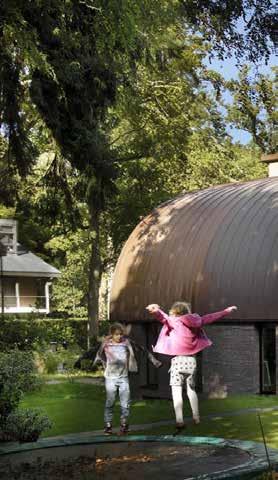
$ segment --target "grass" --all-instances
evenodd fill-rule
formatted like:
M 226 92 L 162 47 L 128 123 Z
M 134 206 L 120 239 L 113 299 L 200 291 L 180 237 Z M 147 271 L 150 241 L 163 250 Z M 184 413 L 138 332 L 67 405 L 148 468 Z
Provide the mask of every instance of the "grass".
M 33 392 L 25 396 L 20 406 L 24 408 L 41 408 L 49 417 L 53 423 L 51 430 L 45 431 L 42 436 L 47 436 L 60 435 L 69 433 L 94 430 L 102 428 L 103 422 L 100 416 L 100 412 L 103 407 L 104 389 L 98 386 L 75 383 L 64 380 L 60 384 L 44 384 L 38 392 Z
M 105 391 L 103 386 L 71 382 L 65 380 L 60 384 L 43 384 L 40 390 L 26 395 L 21 403 L 21 407 L 40 407 L 45 411 L 53 422 L 53 427 L 49 430 L 44 432 L 43 436 L 52 436 L 85 431 L 99 430 L 103 428 L 103 410 L 105 398 Z M 239 395 L 222 399 L 200 400 L 200 410 L 203 418 L 200 426 L 188 424 L 185 435 L 215 436 L 232 439 L 262 441 L 261 433 L 256 413 L 246 413 L 234 416 L 221 416 L 221 414 L 247 408 L 265 408 L 278 406 L 278 398 L 274 396 Z M 140 424 L 156 422 L 162 420 L 174 419 L 172 402 L 167 400 L 139 400 L 132 403 L 130 424 Z M 278 411 L 260 413 L 268 445 L 278 449 Z M 169 434 L 174 429 L 171 425 L 138 432 L 138 434 L 146 433 L 151 434 Z M 119 404 L 115 408 L 115 415 L 114 424 L 119 426 Z M 185 399 L 185 415 L 189 415 L 189 405 Z M 204 418 L 204 416 L 217 413 L 217 417 L 209 418 Z
M 24 408 L 35 408 L 40 407 L 50 418 L 53 422 L 53 427 L 49 430 L 45 432 L 43 436 L 61 435 L 68 433 L 96 430 L 103 428 L 103 410 L 105 399 L 105 390 L 103 386 L 63 381 L 62 383 L 56 384 L 44 384 L 40 391 L 30 393 L 24 397 L 20 406 Z M 134 402 L 130 421 L 134 424 L 140 424 L 172 418 L 172 409 L 170 401 L 165 401 L 155 400 L 153 401 L 142 401 Z M 119 406 L 117 402 L 115 410 L 115 425 L 119 425 Z
M 102 376 L 102 370 L 99 369 L 93 372 L 88 372 L 80 370 L 74 371 L 74 373 L 70 372 L 69 374 L 65 373 L 47 374 L 46 373 L 38 375 L 39 379 L 43 382 L 46 382 L 52 380 L 57 380 L 60 382 L 68 382 L 71 377 L 74 381 L 74 379 L 91 378 L 95 378 L 101 376 Z
M 223 417 L 219 416 L 211 419 L 203 419 L 200 425 L 196 426 L 189 423 L 184 431 L 184 435 L 193 436 L 203 436 L 208 437 L 213 436 L 228 439 L 248 440 L 250 441 L 263 442 L 257 414 L 253 413 L 251 414 L 245 414 L 238 416 L 228 416 Z M 274 411 L 260 414 L 268 447 L 278 448 L 278 411 Z M 135 432 L 139 434 L 162 435 L 169 434 L 169 427 L 159 427 L 148 430 Z

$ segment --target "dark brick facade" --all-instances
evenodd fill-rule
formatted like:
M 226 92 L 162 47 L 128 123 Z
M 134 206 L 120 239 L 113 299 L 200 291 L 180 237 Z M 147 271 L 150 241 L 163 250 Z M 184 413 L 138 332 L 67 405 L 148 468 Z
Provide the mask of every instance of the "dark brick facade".
M 232 393 L 260 393 L 260 339 L 259 328 L 253 324 L 222 324 L 218 323 L 206 327 L 206 333 L 214 344 L 202 352 L 198 357 L 198 369 L 197 390 L 210 398 L 223 398 Z M 162 355 L 155 355 L 163 362 L 163 366 L 157 370 L 148 362 L 145 355 L 140 355 L 139 362 L 139 373 L 130 377 L 133 398 L 138 398 L 143 396 L 157 398 L 171 398 L 171 393 L 169 385 L 169 377 L 170 357 Z M 140 344 L 150 348 L 147 333 L 149 326 L 143 323 L 137 323 L 132 328 L 132 337 Z M 278 359 L 278 326 L 276 330 L 277 339 L 276 346 Z M 277 386 L 278 384 L 278 368 L 277 370 Z
M 260 393 L 260 353 L 259 330 L 255 325 L 244 325 L 240 324 L 236 325 L 222 325 L 218 323 L 210 326 L 206 327 L 206 332 L 211 340 L 213 341 L 213 345 L 202 352 L 202 376 L 203 392 L 210 397 L 224 397 L 230 393 Z

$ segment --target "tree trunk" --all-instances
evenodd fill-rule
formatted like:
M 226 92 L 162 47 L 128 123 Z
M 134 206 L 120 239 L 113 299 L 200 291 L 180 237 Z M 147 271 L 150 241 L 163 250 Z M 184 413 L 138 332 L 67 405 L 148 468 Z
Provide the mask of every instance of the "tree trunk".
M 90 202 L 89 206 L 90 218 L 91 253 L 89 267 L 89 280 L 88 303 L 88 349 L 95 339 L 96 340 L 98 333 L 99 309 L 99 293 L 102 270 L 102 264 L 100 252 L 100 214 L 101 212 L 99 208 Z

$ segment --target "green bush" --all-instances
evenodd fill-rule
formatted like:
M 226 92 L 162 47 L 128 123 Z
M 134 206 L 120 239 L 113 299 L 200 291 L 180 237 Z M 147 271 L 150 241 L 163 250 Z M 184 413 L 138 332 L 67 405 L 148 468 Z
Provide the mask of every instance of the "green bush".
M 49 345 L 45 344 L 43 345 L 37 345 L 37 349 L 34 353 L 35 363 L 39 373 L 45 374 L 52 374 L 57 373 L 59 369 L 59 365 L 61 365 L 65 371 L 72 371 L 74 364 L 81 354 L 82 350 L 77 345 L 73 345 L 67 348 L 66 349 L 60 346 L 57 347 L 57 351 L 52 351 L 49 349 Z
M 45 334 L 40 324 L 36 322 L 31 314 L 27 321 L 27 319 L 22 320 L 18 320 L 10 318 L 6 315 L 3 322 L 1 322 L 0 337 L 0 351 L 9 351 L 13 349 L 26 350 L 30 350 L 35 342 Z
M 40 435 L 43 431 L 52 428 L 52 423 L 47 416 L 42 414 L 42 412 L 38 409 L 18 409 L 10 414 L 7 418 L 5 422 L 3 430 L 6 437 L 10 437 L 10 439 L 16 440 L 22 442 L 30 442 L 37 441 Z
M 16 409 L 24 393 L 33 390 L 38 387 L 38 380 L 35 373 L 34 359 L 32 353 L 18 350 L 13 351 L 0 353 L 0 440 L 5 440 L 12 439 L 22 441 L 35 441 L 43 430 L 50 428 L 51 424 L 49 420 L 46 416 L 41 416 L 39 412 L 30 410 L 25 411 Z
M 81 355 L 82 351 L 78 346 L 79 345 L 72 345 L 72 346 L 66 349 L 62 348 L 60 348 L 59 352 L 59 356 L 61 363 L 63 363 L 64 368 L 69 369 L 73 368 L 73 366 L 75 362 L 79 357 Z
M 15 348 L 22 350 L 34 350 L 37 345 L 49 344 L 53 342 L 60 344 L 72 345 L 76 344 L 85 350 L 87 343 L 87 319 L 61 318 L 62 319 L 41 318 L 37 318 L 33 313 L 20 319 L 11 317 L 6 315 L 4 320 L 1 324 L 0 335 L 0 351 L 8 351 Z
M 53 374 L 57 372 L 59 364 L 60 364 L 60 360 L 57 354 L 53 352 L 47 352 L 44 356 L 44 365 L 45 369 L 44 373 L 51 374 Z
M 81 367 L 80 369 L 84 371 L 89 372 L 97 371 L 99 367 L 93 364 L 93 361 L 90 359 L 83 359 L 79 362 L 81 363 Z
M 30 352 L 23 352 L 16 350 L 9 353 L 0 353 L 0 421 L 5 418 L 17 407 L 24 392 L 30 391 L 37 387 L 38 383 L 35 373 L 34 361 L 33 356 Z
M 110 326 L 111 326 L 111 322 L 110 322 L 107 320 L 99 323 L 99 337 L 102 337 L 108 335 Z

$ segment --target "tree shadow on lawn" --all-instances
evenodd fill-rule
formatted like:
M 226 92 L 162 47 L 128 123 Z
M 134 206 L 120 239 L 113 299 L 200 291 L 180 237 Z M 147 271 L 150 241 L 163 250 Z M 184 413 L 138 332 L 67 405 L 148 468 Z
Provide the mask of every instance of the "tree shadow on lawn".
M 227 439 L 250 440 L 250 441 L 263 442 L 262 435 L 257 415 L 254 413 L 252 414 L 226 417 L 220 415 L 210 419 L 202 419 L 201 424 L 199 425 L 195 425 L 189 420 L 185 429 L 182 435 L 191 436 L 217 437 Z M 278 449 L 278 412 L 274 411 L 261 414 L 261 418 L 264 430 L 267 446 Z M 145 430 L 143 431 L 131 432 L 135 434 L 162 435 L 172 434 L 174 430 L 174 426 L 169 425 Z
M 20 408 L 41 408 L 50 418 L 53 422 L 52 429 L 44 432 L 43 436 L 51 436 L 77 432 L 99 430 L 103 428 L 103 415 L 105 400 L 105 390 L 104 386 L 66 382 L 55 385 L 43 385 L 40 390 L 26 395 L 21 403 Z M 222 413 L 242 408 L 269 407 L 277 405 L 277 398 L 263 398 L 255 396 L 237 396 L 219 400 L 201 400 L 202 423 L 198 426 L 193 425 L 189 422 L 184 435 L 213 436 L 246 440 L 262 441 L 261 431 L 256 413 L 249 413 L 232 416 L 221 416 Z M 132 402 L 131 408 L 130 425 L 153 423 L 163 420 L 174 420 L 174 414 L 171 400 L 152 400 L 136 400 Z M 267 440 L 270 446 L 278 449 L 278 411 L 260 413 Z M 168 434 L 174 429 L 170 425 L 144 431 L 149 434 L 153 432 Z M 120 409 L 118 401 L 115 406 L 113 423 L 115 427 L 119 425 Z M 209 419 L 204 416 L 218 412 L 219 416 Z M 189 408 L 185 402 L 185 415 L 189 417 Z M 138 433 L 143 434 L 141 429 Z

